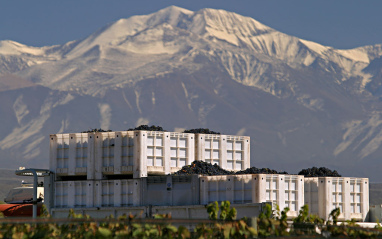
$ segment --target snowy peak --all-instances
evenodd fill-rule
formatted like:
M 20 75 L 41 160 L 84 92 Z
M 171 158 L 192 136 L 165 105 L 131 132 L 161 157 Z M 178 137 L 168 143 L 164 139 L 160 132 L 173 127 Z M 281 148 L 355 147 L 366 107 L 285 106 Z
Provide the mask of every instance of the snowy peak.
M 248 85 L 257 87 L 267 92 L 274 92 L 279 78 L 274 82 L 259 82 L 267 70 L 270 64 L 285 64 L 294 69 L 298 69 L 312 65 L 318 65 L 328 71 L 337 71 L 344 75 L 339 83 L 351 76 L 361 77 L 363 82 L 358 84 L 362 89 L 370 80 L 370 75 L 364 75 L 362 71 L 369 62 L 369 54 L 371 53 L 378 57 L 382 49 L 372 48 L 360 48 L 349 50 L 338 50 L 309 41 L 304 40 L 282 33 L 262 24 L 254 19 L 223 10 L 203 9 L 193 12 L 173 5 L 148 15 L 135 16 L 125 19 L 121 19 L 100 29 L 83 40 L 70 42 L 61 46 L 37 48 L 30 47 L 14 42 L 7 41 L 1 42 L 0 53 L 9 54 L 20 54 L 17 59 L 5 58 L 0 64 L 0 70 L 4 69 L 11 73 L 23 70 L 23 75 L 32 78 L 34 82 L 60 90 L 92 88 L 92 92 L 101 92 L 99 83 L 105 84 L 105 77 L 109 86 L 135 82 L 142 78 L 142 74 L 146 76 L 154 76 L 161 72 L 172 72 L 181 64 L 192 72 L 200 68 L 198 56 L 205 57 L 202 61 L 211 62 L 219 62 L 235 81 Z M 20 62 L 14 70 L 10 70 L 16 60 Z M 52 63 L 49 68 L 40 65 L 45 63 Z
M 100 29 L 83 40 L 70 42 L 61 46 L 35 48 L 9 41 L 1 42 L 0 51 L 5 56 L 0 64 L 0 72 L 14 73 L 23 69 L 22 74 L 37 83 L 60 90 L 77 89 L 80 93 L 83 89 L 87 92 L 100 92 L 110 87 L 139 81 L 142 77 L 155 76 L 161 72 L 171 73 L 181 65 L 193 72 L 203 65 L 198 62 L 202 57 L 205 62 L 220 64 L 230 74 L 231 79 L 246 85 L 254 86 L 266 92 L 278 95 L 277 91 L 285 93 L 289 88 L 292 93 L 291 86 L 282 87 L 284 91 L 276 90 L 281 81 L 286 80 L 277 76 L 274 81 L 268 80 L 262 82 L 269 69 L 269 65 L 283 63 L 294 69 L 299 69 L 309 66 L 323 68 L 327 71 L 334 71 L 343 74 L 336 83 L 341 84 L 351 76 L 360 78 L 360 83 L 356 83 L 361 92 L 371 79 L 369 75 L 361 71 L 370 63 L 369 57 L 372 53 L 374 58 L 379 57 L 382 51 L 379 47 L 360 48 L 348 50 L 338 50 L 313 42 L 300 39 L 275 30 L 251 18 L 223 10 L 203 9 L 193 12 L 173 5 L 151 14 L 121 19 Z M 4 54 L 18 54 L 17 59 Z M 41 66 L 49 62 L 49 67 Z M 102 90 L 99 84 L 103 84 Z M 18 65 L 14 66 L 17 60 Z
M 45 54 L 45 49 L 47 48 L 31 47 L 27 46 L 20 43 L 8 40 L 4 40 L 6 41 L 0 41 L 0 54 L 3 55 L 20 55 L 24 54 L 35 55 L 41 55 Z
M 186 22 L 193 14 L 194 16 L 194 12 L 189 10 L 174 6 L 170 6 L 170 7 L 165 8 L 155 13 L 148 15 L 149 17 L 146 23 L 149 27 L 153 27 L 159 24 L 161 24 L 166 23 L 175 27 L 183 28 L 187 25 L 181 24 Z
M 97 45 L 112 47 L 121 47 L 128 51 L 138 52 L 135 48 L 130 49 L 129 46 L 136 36 L 145 32 L 149 32 L 150 37 L 157 38 L 157 40 L 163 39 L 163 29 L 175 32 L 186 32 L 203 38 L 220 40 L 239 47 L 243 41 L 251 45 L 252 43 L 247 38 L 276 31 L 264 25 L 251 18 L 243 16 L 223 10 L 205 9 L 195 12 L 174 6 L 170 6 L 157 12 L 148 15 L 134 16 L 127 19 L 121 19 L 103 28 L 86 38 L 67 55 L 70 57 L 77 57 Z M 158 54 L 156 47 L 153 47 L 153 54 Z M 126 41 L 130 41 L 130 44 L 123 45 Z M 143 51 L 146 55 L 151 52 L 147 51 Z M 151 29 L 159 29 L 157 32 Z
M 130 52 L 140 54 L 174 54 L 184 49 L 194 48 L 194 40 L 190 40 L 191 36 L 195 39 L 199 38 L 218 48 L 225 49 L 228 45 L 270 56 L 288 62 L 291 66 L 310 65 L 318 58 L 322 58 L 328 61 L 333 61 L 341 65 L 345 57 L 346 69 L 353 69 L 352 62 L 369 63 L 368 52 L 360 49 L 346 50 L 337 50 L 313 42 L 300 39 L 277 31 L 251 18 L 223 10 L 203 9 L 195 12 L 174 6 L 171 6 L 148 15 L 135 16 L 125 19 L 121 19 L 99 30 L 82 41 L 67 54 L 67 58 L 76 58 L 81 56 L 98 45 L 101 49 L 118 48 L 118 51 Z
M 357 62 L 369 63 L 370 59 L 369 60 L 369 55 L 367 51 L 361 48 L 349 49 L 334 49 L 330 47 L 324 46 L 314 42 L 301 39 L 298 40 L 303 44 L 310 50 L 322 56 L 330 54 L 329 52 L 331 51 L 348 59 Z
M 296 65 L 309 65 L 318 57 L 331 61 L 335 58 L 335 62 L 343 60 L 338 58 L 345 58 L 349 61 L 367 63 L 371 60 L 380 56 L 381 47 L 366 47 L 347 50 L 338 50 L 309 41 L 303 40 L 277 31 L 251 18 L 223 10 L 210 9 L 206 8 L 195 12 L 175 6 L 171 6 L 148 15 L 135 16 L 125 19 L 121 19 L 102 28 L 81 41 L 72 42 L 62 46 L 42 47 L 31 47 L 12 41 L 0 41 L 0 55 L 23 55 L 44 57 L 49 56 L 52 60 L 64 57 L 71 59 L 79 57 L 98 45 L 100 49 L 117 48 L 122 51 L 144 54 L 174 54 L 181 49 L 190 48 L 189 41 L 181 41 L 176 43 L 171 39 L 183 35 L 187 35 L 203 39 L 211 44 L 219 44 L 225 48 L 227 43 L 232 46 L 250 50 L 280 59 Z
M 108 47 L 116 47 L 123 48 L 127 51 L 138 52 L 134 47 L 130 49 L 129 46 L 132 44 L 123 44 L 129 41 L 131 42 L 133 37 L 143 33 L 141 32 L 149 32 L 148 35 L 152 38 L 157 38 L 157 41 L 163 39 L 163 25 L 178 27 L 181 26 L 183 21 L 187 20 L 189 16 L 194 12 L 174 6 L 170 6 L 155 13 L 147 15 L 135 16 L 125 19 L 121 19 L 97 31 L 85 39 L 74 48 L 67 56 L 70 57 L 77 57 L 97 45 Z M 154 46 L 152 54 L 159 54 Z M 155 32 L 151 29 L 158 27 L 162 29 Z M 146 50 L 141 53 L 149 54 L 149 51 Z
M 228 12 L 224 10 L 206 9 L 201 9 L 198 13 L 203 15 L 206 22 L 206 29 L 212 34 L 217 33 L 218 36 L 222 33 L 246 38 L 262 34 L 268 33 L 274 31 L 272 28 L 268 27 L 253 19 L 249 17 L 245 17 L 238 14 L 232 12 Z

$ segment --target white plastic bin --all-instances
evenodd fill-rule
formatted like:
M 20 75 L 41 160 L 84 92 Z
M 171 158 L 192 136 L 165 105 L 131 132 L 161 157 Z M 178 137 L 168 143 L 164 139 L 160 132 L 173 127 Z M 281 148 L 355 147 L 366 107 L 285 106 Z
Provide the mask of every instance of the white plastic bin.
M 94 179 L 94 133 L 74 133 L 72 134 L 60 134 L 50 135 L 50 170 L 58 176 L 78 176 L 82 175 L 87 176 L 87 179 Z
M 152 131 L 118 131 L 116 132 L 101 132 L 91 133 L 61 134 L 51 135 L 50 148 L 50 170 L 60 177 L 65 176 L 86 176 L 86 179 L 94 179 L 101 180 L 106 178 L 111 175 L 131 175 L 135 178 L 147 177 L 149 175 L 166 175 L 179 170 L 186 165 L 190 165 L 195 159 L 195 135 L 187 133 Z
M 122 131 L 120 132 L 103 132 L 95 133 L 95 151 L 96 173 L 96 179 L 102 179 L 103 175 L 133 174 L 134 160 L 134 135 L 135 135 L 133 131 Z
M 134 140 L 134 178 L 146 177 L 149 175 L 167 175 L 175 171 L 179 170 L 182 166 L 191 164 L 194 159 L 194 134 L 187 134 L 172 132 L 144 131 L 135 131 Z
M 206 134 L 196 134 L 196 160 L 208 162 L 212 164 L 218 164 L 222 168 L 228 170 L 238 171 L 243 170 L 250 167 L 250 137 L 246 136 L 232 136 L 228 135 Z
M 86 176 L 86 179 L 91 179 L 101 180 L 106 178 L 110 175 L 131 175 L 135 178 L 147 177 L 149 175 L 166 175 L 179 170 L 186 165 L 190 165 L 192 161 L 199 160 L 218 164 L 224 169 L 238 171 L 250 167 L 250 138 L 246 136 L 238 136 L 184 133 L 153 131 L 118 131 L 116 132 L 80 133 L 68 134 L 58 134 L 50 136 L 50 168 L 58 177 L 67 176 Z
M 93 185 L 93 181 L 59 181 L 55 182 L 54 199 L 55 197 L 54 204 L 54 208 L 76 208 L 89 207 L 93 207 L 93 202 L 94 196 L 93 189 L 94 189 Z
M 148 131 L 135 131 L 134 142 L 134 178 L 147 177 L 148 174 L 161 175 L 170 174 L 170 154 L 166 150 L 170 144 L 170 136 L 168 132 Z
M 372 222 L 381 222 L 382 220 L 382 205 L 380 204 L 378 205 L 371 205 L 369 206 L 370 208 L 369 221 Z
M 304 177 L 296 175 L 266 174 L 249 174 L 245 175 L 213 176 L 204 176 L 200 178 L 200 190 L 201 204 L 208 204 L 215 201 L 219 202 L 228 200 L 232 203 L 238 204 L 243 203 L 256 203 L 271 202 L 273 206 L 278 205 L 281 210 L 287 207 L 291 208 L 288 216 L 294 217 L 298 215 L 298 211 L 304 205 Z
M 318 183 L 318 177 L 305 177 L 304 180 L 304 204 L 308 205 L 310 214 L 314 214 L 318 215 L 319 200 Z
M 287 216 L 293 217 L 297 216 L 300 209 L 304 204 L 304 176 L 298 175 L 271 174 L 256 174 L 253 179 L 255 182 L 255 198 L 254 202 L 258 203 L 263 202 L 271 202 L 274 206 L 278 205 L 281 211 L 287 206 L 290 210 Z
M 56 182 L 54 192 L 55 192 L 54 201 L 54 207 L 59 208 L 64 208 L 69 207 L 68 199 L 69 195 L 68 196 L 69 186 L 69 182 L 67 181 L 63 181 L 65 182 Z
M 253 175 L 226 175 L 224 176 L 202 176 L 200 179 L 200 190 L 201 204 L 208 204 L 215 201 L 221 202 L 224 201 L 229 201 L 236 204 L 245 203 L 252 203 L 254 198 L 253 181 L 252 182 Z
M 199 175 L 175 176 L 167 175 L 169 176 L 151 176 L 146 178 L 142 178 L 142 205 L 172 206 L 192 205 L 196 205 L 200 204 L 199 189 Z
M 139 206 L 141 203 L 141 181 L 138 179 L 127 179 L 125 180 L 98 180 L 94 182 L 95 191 L 94 196 L 95 197 L 94 204 L 95 207 L 116 207 Z
M 170 135 L 170 164 L 171 172 L 175 172 L 180 170 L 183 166 L 190 165 L 195 159 L 195 136 L 194 134 L 186 133 L 181 133 L 171 132 Z
M 139 206 L 141 203 L 141 179 L 127 179 L 125 180 L 100 180 L 62 181 L 55 182 L 54 195 L 54 204 L 53 208 L 81 208 L 104 207 L 120 207 Z
M 305 181 L 306 193 L 310 194 L 310 197 L 305 197 L 305 202 L 310 208 L 310 212 L 319 216 L 324 219 L 328 219 L 330 212 L 335 208 L 340 208 L 341 212 L 339 218 L 341 220 L 347 220 L 354 219 L 360 221 L 368 221 L 369 203 L 369 183 L 368 178 L 333 177 L 316 177 L 314 178 L 306 178 Z M 317 197 L 315 193 L 311 193 L 310 190 L 318 191 Z

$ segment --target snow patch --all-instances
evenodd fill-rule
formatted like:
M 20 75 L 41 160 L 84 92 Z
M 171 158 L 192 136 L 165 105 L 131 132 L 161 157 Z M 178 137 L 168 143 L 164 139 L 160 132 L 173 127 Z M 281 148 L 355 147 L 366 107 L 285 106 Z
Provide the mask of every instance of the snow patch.
M 362 76 L 361 85 L 360 84 L 361 91 L 364 90 L 367 84 L 372 81 L 372 77 L 374 77 L 370 74 L 366 74 L 362 73 L 364 74 L 359 74 Z
M 216 104 L 208 104 L 204 105 L 204 102 L 200 107 L 198 113 L 198 119 L 199 121 L 202 125 L 206 123 L 206 118 L 211 111 L 215 108 Z
M 368 55 L 367 52 L 363 51 L 360 49 L 341 50 L 340 50 L 334 50 L 334 51 L 340 54 L 345 57 L 354 61 L 362 62 L 366 63 L 370 63 L 370 60 Z
M 186 98 L 188 103 L 187 105 L 190 111 L 192 111 L 191 100 L 190 98 L 189 100 L 189 95 L 185 85 L 183 82 L 181 84 L 185 94 L 185 98 Z
M 24 125 L 23 126 L 14 128 L 12 132 L 8 135 L 1 141 L 0 142 L 0 149 L 4 150 L 10 148 L 15 147 L 15 145 L 19 145 L 20 148 L 23 142 L 27 142 L 31 141 L 27 139 L 29 139 L 35 135 L 39 135 L 42 129 L 44 124 L 50 116 L 49 114 L 43 114 Z
M 131 110 L 132 108 L 132 106 L 128 100 L 126 96 L 124 90 L 123 92 L 123 96 L 124 100 L 129 107 Z
M 184 83 L 182 82 L 181 84 L 185 94 L 185 97 L 188 98 L 188 92 L 186 88 Z
M 33 139 L 30 144 L 26 146 L 24 151 L 23 152 L 24 158 L 27 159 L 32 159 L 38 156 L 41 152 L 39 147 L 42 142 L 45 138 L 44 136 L 38 136 L 36 135 Z
M 111 122 L 112 116 L 112 111 L 110 105 L 105 103 L 101 103 L 97 105 L 100 111 L 100 127 L 103 129 L 110 129 Z
M 57 133 L 57 134 L 61 134 L 65 132 L 66 128 L 67 129 L 69 125 L 69 121 L 67 118 L 66 120 L 62 120 L 61 123 L 61 127 Z
M 228 34 L 225 32 L 224 31 L 210 28 L 207 29 L 207 30 L 210 34 L 210 36 L 213 36 L 218 39 L 223 40 L 236 46 L 240 45 L 239 44 L 239 41 L 237 37 L 236 36 L 232 34 Z
M 363 158 L 367 157 L 369 155 L 374 152 L 381 146 L 382 142 L 382 131 L 379 131 L 369 142 L 361 151 L 359 154 L 360 157 Z M 382 123 L 381 121 L 380 123 Z
M 321 111 L 323 110 L 324 103 L 322 99 L 315 99 L 310 97 L 312 96 L 305 94 L 300 96 L 297 99 L 299 103 L 311 110 L 316 111 L 318 110 Z
M 279 138 L 280 139 L 283 146 L 287 146 L 286 139 L 286 138 L 281 132 L 277 132 L 277 134 Z
M 317 43 L 314 42 L 301 39 L 299 39 L 299 41 L 309 48 L 311 50 L 319 54 L 319 55 L 323 55 L 328 49 L 328 47 L 326 47 Z
M 13 108 L 19 125 L 21 125 L 21 122 L 24 117 L 29 114 L 28 106 L 23 102 L 23 95 L 20 95 L 16 100 L 14 104 L 13 103 Z
M 152 92 L 152 104 L 155 105 L 156 101 L 155 94 L 156 93 Z
M 335 157 L 346 150 L 352 145 L 352 149 L 354 150 L 360 147 L 366 143 L 366 145 L 360 150 L 359 156 L 361 159 L 366 157 L 376 151 L 382 144 L 382 121 L 381 117 L 378 113 L 374 113 L 369 119 L 361 121 L 357 121 L 355 120 L 347 122 L 343 125 L 345 132 L 343 136 L 343 141 L 336 148 L 333 153 Z M 354 144 L 355 142 L 359 142 L 355 145 Z
M 243 136 L 244 136 L 246 131 L 246 128 L 242 128 L 234 135 Z
M 53 96 L 46 98 L 43 104 L 40 109 L 40 114 L 48 113 L 49 112 L 54 108 L 60 105 L 64 105 L 66 104 L 75 98 L 73 95 L 69 94 L 66 95 L 61 97 L 57 100 L 54 100 Z
M 182 46 L 177 43 L 175 35 L 172 37 L 166 40 L 166 33 L 168 32 L 172 33 L 176 32 L 171 25 L 165 23 L 155 28 L 150 28 L 141 32 L 138 34 L 130 38 L 127 38 L 127 40 L 118 44 L 117 47 L 134 53 L 143 54 L 173 54 L 179 51 Z
M 308 66 L 312 64 L 316 58 L 317 57 L 312 56 L 314 55 L 308 54 L 306 54 L 308 55 L 304 58 L 303 63 L 305 66 Z
M 140 113 L 141 114 L 142 114 L 141 107 L 140 109 L 139 100 L 140 94 L 137 90 L 133 91 L 135 92 L 136 98 L 136 104 L 137 108 Z
M 201 14 L 202 15 L 208 29 L 207 31 L 214 29 L 214 32 L 225 32 L 224 37 L 230 39 L 232 35 L 236 35 L 244 38 L 250 36 L 261 34 L 275 30 L 249 17 L 241 16 L 241 15 L 223 10 L 209 9 L 203 9 L 196 13 L 197 15 Z
M 0 54 L 5 55 L 19 55 L 23 54 L 38 55 L 43 55 L 46 53 L 45 52 L 44 48 L 37 47 L 33 47 L 27 46 L 17 42 L 11 41 L 5 40 L 7 41 L 0 41 Z

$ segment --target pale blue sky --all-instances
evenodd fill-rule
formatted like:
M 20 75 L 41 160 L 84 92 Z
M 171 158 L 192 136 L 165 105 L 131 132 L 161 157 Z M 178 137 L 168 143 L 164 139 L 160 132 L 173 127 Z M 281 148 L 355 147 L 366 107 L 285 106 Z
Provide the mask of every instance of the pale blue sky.
M 32 46 L 39 46 L 61 44 L 86 37 L 93 32 L 111 22 L 134 15 L 148 14 L 171 5 L 182 7 L 194 11 L 204 8 L 210 8 L 223 9 L 251 17 L 275 29 L 288 34 L 337 48 L 351 48 L 366 45 L 382 43 L 382 1 L 378 0 L 357 1 L 353 0 L 239 0 L 232 1 L 216 0 L 140 0 L 39 0 L 35 1 L 23 0 L 2 0 L 0 4 L 0 40 L 12 40 Z

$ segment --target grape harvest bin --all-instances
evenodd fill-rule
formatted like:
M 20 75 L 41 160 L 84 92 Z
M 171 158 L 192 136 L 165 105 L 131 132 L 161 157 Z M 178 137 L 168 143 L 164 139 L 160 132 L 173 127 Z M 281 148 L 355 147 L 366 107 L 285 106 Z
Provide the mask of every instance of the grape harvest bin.
M 194 134 L 188 134 L 172 132 L 142 131 L 136 131 L 134 137 L 134 149 L 135 147 L 134 156 L 134 178 L 147 177 L 149 174 L 166 175 L 179 170 L 182 166 L 189 165 L 194 161 L 194 144 L 195 138 Z
M 49 197 L 50 193 L 53 193 L 54 197 L 54 208 L 81 208 L 104 207 L 140 206 L 141 200 L 141 187 L 139 179 L 130 179 L 128 180 L 98 180 L 92 181 L 88 180 L 84 181 L 61 181 L 55 182 L 54 192 L 48 192 L 47 197 Z
M 370 222 L 381 222 L 382 220 L 382 205 L 380 204 L 376 205 L 369 205 L 370 208 L 369 219 Z
M 54 172 L 58 176 L 85 176 L 89 179 L 94 179 L 94 174 L 95 170 L 94 165 L 94 133 L 74 133 L 72 134 L 62 134 L 50 135 L 50 171 Z
M 86 179 L 104 179 L 111 175 L 131 175 L 135 178 L 147 177 L 149 175 L 166 175 L 179 170 L 182 166 L 189 165 L 195 160 L 195 138 L 194 134 L 171 132 L 147 131 L 121 131 L 119 132 L 108 132 L 65 134 L 50 135 L 50 170 L 55 173 L 57 177 L 74 176 L 86 176 Z
M 313 177 L 311 178 L 305 178 L 305 202 L 309 207 L 311 213 L 316 214 L 322 218 L 328 219 L 330 212 L 335 208 L 340 208 L 339 220 L 347 220 L 354 219 L 358 221 L 368 221 L 369 203 L 369 183 L 368 178 L 340 177 Z
M 196 160 L 208 162 L 212 164 L 218 164 L 222 168 L 228 170 L 238 171 L 246 169 L 250 167 L 250 137 L 246 136 L 232 136 L 228 135 L 206 134 L 195 134 L 196 140 Z
M 58 134 L 50 135 L 50 170 L 56 174 L 57 178 L 71 176 L 82 176 L 87 180 L 99 179 L 106 179 L 113 175 L 131 175 L 135 178 L 147 177 L 149 175 L 166 175 L 179 170 L 186 165 L 190 165 L 192 161 L 199 160 L 218 164 L 222 169 L 238 171 L 250 167 L 250 138 L 246 136 L 215 135 L 153 131 L 118 131 L 114 132 L 79 133 L 67 134 Z
M 154 176 L 143 178 L 141 178 L 142 192 L 142 205 L 169 206 L 196 205 L 200 205 L 200 198 L 199 179 L 200 175 L 170 176 Z
M 290 208 L 288 216 L 294 217 L 298 215 L 298 211 L 304 204 L 304 177 L 299 175 L 264 174 L 250 174 L 246 175 L 211 176 L 204 176 L 200 177 L 200 192 L 201 204 L 208 204 L 215 201 L 219 202 L 228 200 L 235 204 L 256 203 L 271 202 L 273 206 L 278 205 L 282 211 L 286 207 Z
M 68 181 L 56 181 L 52 189 L 49 183 L 46 184 L 45 197 L 46 204 L 50 207 L 50 203 L 54 201 L 53 208 L 81 208 L 104 207 L 120 207 L 143 206 L 149 205 L 162 206 L 200 205 L 199 175 L 179 176 L 169 176 L 154 176 L 138 179 L 110 180 L 90 180 Z M 54 200 L 49 199 L 53 194 Z

